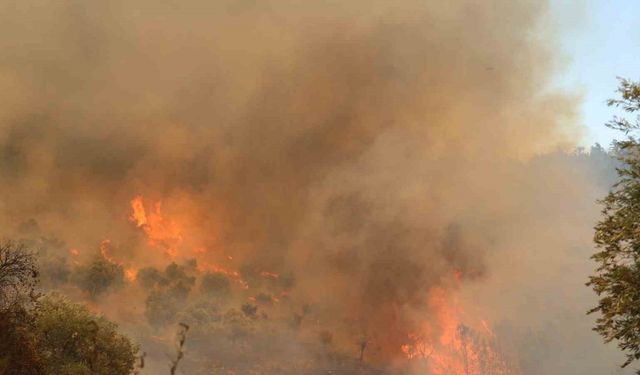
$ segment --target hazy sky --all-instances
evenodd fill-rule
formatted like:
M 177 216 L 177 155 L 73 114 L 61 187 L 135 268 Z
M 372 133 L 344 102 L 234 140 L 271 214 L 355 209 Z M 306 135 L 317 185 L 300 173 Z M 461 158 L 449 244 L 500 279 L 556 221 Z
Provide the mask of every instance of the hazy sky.
M 598 142 L 605 146 L 609 145 L 613 137 L 619 137 L 618 133 L 604 127 L 604 123 L 612 117 L 613 110 L 605 105 L 606 99 L 613 97 L 617 84 L 617 76 L 638 80 L 640 76 L 640 0 L 552 0 L 554 18 L 560 23 L 563 30 L 561 44 L 570 63 L 564 67 L 558 79 L 559 85 L 570 91 L 580 93 L 583 98 L 581 109 L 582 122 L 589 128 L 583 144 L 588 145 Z

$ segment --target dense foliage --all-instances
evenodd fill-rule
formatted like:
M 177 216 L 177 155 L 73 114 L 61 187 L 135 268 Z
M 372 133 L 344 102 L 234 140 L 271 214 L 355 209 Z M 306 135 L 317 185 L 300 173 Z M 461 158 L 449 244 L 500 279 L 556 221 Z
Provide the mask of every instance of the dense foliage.
M 53 293 L 41 296 L 34 292 L 38 273 L 34 254 L 26 250 L 24 246 L 11 243 L 2 243 L 0 247 L 0 374 L 13 375 L 126 375 L 132 373 L 138 349 L 128 338 L 118 333 L 116 325 L 102 317 L 93 315 L 83 306 L 71 303 L 59 294 Z
M 53 374 L 86 375 L 128 375 L 133 369 L 138 348 L 126 337 L 118 333 L 116 325 L 102 317 L 91 314 L 85 307 L 68 302 L 63 296 L 54 293 L 46 296 L 39 300 L 39 306 L 35 322 L 36 332 L 38 339 L 38 350 L 47 364 L 47 372 Z
M 592 258 L 598 263 L 598 268 L 588 283 L 599 296 L 599 303 L 589 312 L 599 313 L 594 330 L 601 334 L 607 342 L 616 341 L 621 349 L 626 352 L 627 359 L 623 367 L 640 358 L 640 140 L 633 135 L 640 127 L 640 120 L 632 122 L 622 117 L 615 117 L 607 126 L 622 131 L 626 134 L 626 139 L 614 142 L 614 152 L 620 162 L 618 170 L 618 182 L 603 200 L 602 218 L 595 227 L 594 241 L 599 250 Z M 622 80 L 618 91 L 622 98 L 610 100 L 608 105 L 620 108 L 629 113 L 634 113 L 640 110 L 640 83 Z
M 89 264 L 80 268 L 77 272 L 77 278 L 76 283 L 93 298 L 96 298 L 107 292 L 108 290 L 122 286 L 124 277 L 124 272 L 121 266 L 110 261 L 100 254 Z
M 163 325 L 176 323 L 175 318 L 181 306 L 185 304 L 188 296 L 195 282 L 195 277 L 190 275 L 195 269 L 195 264 L 189 264 L 181 266 L 171 262 L 162 273 L 154 268 L 147 268 L 140 270 L 138 281 L 144 288 L 150 290 L 146 302 L 146 307 L 145 312 L 147 319 L 151 325 L 158 327 Z

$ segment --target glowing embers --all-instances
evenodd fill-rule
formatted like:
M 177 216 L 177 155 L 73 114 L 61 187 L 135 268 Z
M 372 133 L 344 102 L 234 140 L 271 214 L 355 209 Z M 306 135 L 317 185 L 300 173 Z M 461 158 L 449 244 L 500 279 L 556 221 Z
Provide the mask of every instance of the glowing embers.
M 203 272 L 219 273 L 224 275 L 228 278 L 236 282 L 244 289 L 249 289 L 249 285 L 241 276 L 239 272 L 234 270 L 228 269 L 217 264 L 205 262 L 198 262 L 198 271 Z
M 99 248 L 100 253 L 103 258 L 107 261 L 112 264 L 119 265 L 121 265 L 121 263 L 115 260 L 111 253 L 111 249 L 112 245 L 110 240 L 106 239 L 101 242 Z
M 269 279 L 276 280 L 280 277 L 279 276 L 277 273 L 265 271 L 260 272 L 260 274 L 261 277 Z
M 436 289 L 431 292 L 430 307 L 434 314 L 423 323 L 421 329 L 417 332 L 409 334 L 407 343 L 401 346 L 402 351 L 410 361 L 424 369 L 425 374 L 434 375 L 522 375 L 517 366 L 500 346 L 495 334 L 491 331 L 488 324 L 483 320 L 479 320 L 477 328 L 467 325 L 462 322 L 460 309 L 450 302 L 444 290 Z
M 137 277 L 138 270 L 135 266 L 130 266 L 126 267 L 124 262 L 118 260 L 113 256 L 112 251 L 112 244 L 110 240 L 106 239 L 101 242 L 99 247 L 100 255 L 108 262 L 119 267 L 123 267 L 124 277 L 128 282 L 132 283 L 136 281 Z M 74 249 L 69 250 L 71 251 L 75 250 L 77 255 L 78 251 Z
M 135 282 L 137 279 L 138 270 L 134 267 L 124 268 L 124 273 L 125 279 L 131 283 Z
M 150 209 L 145 208 L 144 200 L 142 196 L 137 196 L 131 202 L 131 206 L 132 212 L 130 216 L 130 220 L 143 230 L 148 240 L 149 244 L 161 250 L 172 259 L 175 259 L 177 255 L 177 248 L 183 240 L 182 234 L 179 225 L 175 222 L 164 217 L 162 213 L 162 206 L 161 202 L 155 202 Z

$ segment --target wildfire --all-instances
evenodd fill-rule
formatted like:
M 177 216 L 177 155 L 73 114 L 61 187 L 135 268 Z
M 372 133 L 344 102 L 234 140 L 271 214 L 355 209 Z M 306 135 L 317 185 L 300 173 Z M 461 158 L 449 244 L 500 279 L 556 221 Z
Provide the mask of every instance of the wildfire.
M 100 253 L 104 259 L 113 264 L 121 265 L 121 263 L 117 262 L 113 256 L 112 256 L 110 251 L 111 245 L 111 241 L 107 239 L 102 241 L 99 248 L 100 252 Z
M 111 241 L 107 239 L 102 241 L 99 248 L 101 256 L 110 263 L 120 266 L 123 266 L 123 262 L 119 261 L 112 255 L 111 250 L 111 245 L 112 247 Z M 137 273 L 138 271 L 136 267 L 128 267 L 124 269 L 124 275 L 125 279 L 131 283 L 135 282 L 137 278 Z
M 221 273 L 231 278 L 240 278 L 240 272 L 228 269 L 216 264 L 202 262 L 198 264 L 198 270 L 202 272 L 206 272 Z
M 130 220 L 143 230 L 147 237 L 149 244 L 160 249 L 168 256 L 172 259 L 175 259 L 177 255 L 177 248 L 183 239 L 181 230 L 177 223 L 164 217 L 162 213 L 162 206 L 161 202 L 155 202 L 152 209 L 147 210 L 142 196 L 136 196 L 131 202 L 131 206 L 132 212 L 130 216 Z
M 137 275 L 138 271 L 136 268 L 132 267 L 125 269 L 124 274 L 125 278 L 130 282 L 132 283 L 136 281 L 137 279 Z
M 143 200 L 141 196 L 136 196 L 131 202 L 132 213 L 130 217 L 131 221 L 135 222 L 138 227 L 141 227 L 147 224 L 147 219 L 145 210 Z
M 77 248 L 70 248 L 69 250 L 69 254 L 75 259 L 72 259 L 72 263 L 75 265 L 79 265 L 80 264 L 77 258 L 78 258 L 79 254 L 80 254 Z
M 234 270 L 228 269 L 217 264 L 204 262 L 198 262 L 198 270 L 201 272 L 208 272 L 219 273 L 223 274 L 232 280 L 240 284 L 243 289 L 248 289 L 249 287 L 248 283 L 242 278 L 239 272 Z
M 175 260 L 179 255 L 183 256 L 189 254 L 197 258 L 198 272 L 213 272 L 223 274 L 230 279 L 240 284 L 243 289 L 249 289 L 248 283 L 243 279 L 238 271 L 229 268 L 202 258 L 209 253 L 208 248 L 199 244 L 195 243 L 187 231 L 190 227 L 188 219 L 179 221 L 174 218 L 169 218 L 163 214 L 161 201 L 154 202 L 150 205 L 145 205 L 145 199 L 141 196 L 137 196 L 130 201 L 131 213 L 128 219 L 144 231 L 149 245 L 164 252 L 171 260 Z M 131 280 L 136 280 L 137 271 L 131 270 L 126 277 Z M 268 273 L 267 277 L 277 278 L 276 274 Z M 233 261 L 233 256 L 226 255 L 227 260 Z
M 264 278 L 266 278 L 275 280 L 279 278 L 279 276 L 277 273 L 265 271 L 263 271 L 259 274 Z
M 431 293 L 430 306 L 435 313 L 433 319 L 426 321 L 420 331 L 408 335 L 408 343 L 402 345 L 401 349 L 410 361 L 420 361 L 427 369 L 427 374 L 434 375 L 521 375 L 521 373 L 505 353 L 500 350 L 495 334 L 491 330 L 487 322 L 483 320 L 479 321 L 480 329 L 476 329 L 462 322 L 460 309 L 449 301 L 443 290 L 437 289 Z

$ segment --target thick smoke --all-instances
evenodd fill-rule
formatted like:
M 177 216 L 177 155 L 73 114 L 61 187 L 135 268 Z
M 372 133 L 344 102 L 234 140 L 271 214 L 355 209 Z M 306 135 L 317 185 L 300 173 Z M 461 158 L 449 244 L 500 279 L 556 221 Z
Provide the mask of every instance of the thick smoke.
M 149 205 L 162 201 L 162 213 L 176 219 L 184 231 L 175 261 L 193 258 L 239 270 L 246 279 L 266 271 L 287 277 L 287 303 L 328 329 L 336 346 L 355 348 L 354 337 L 371 337 L 370 361 L 390 363 L 401 357 L 400 347 L 421 322 L 430 319 L 428 299 L 434 288 L 463 294 L 472 290 L 484 299 L 467 303 L 494 318 L 515 325 L 513 333 L 531 326 L 536 317 L 514 315 L 519 299 L 544 307 L 556 288 L 528 289 L 553 280 L 581 291 L 582 273 L 570 282 L 553 271 L 553 264 L 567 265 L 567 247 L 587 246 L 593 218 L 594 177 L 561 163 L 536 168 L 533 156 L 571 146 L 580 138 L 575 122 L 575 98 L 546 90 L 556 67 L 551 40 L 540 38 L 546 4 L 540 1 L 278 1 L 51 1 L 11 0 L 0 3 L 0 98 L 0 192 L 0 221 L 5 236 L 23 235 L 29 230 L 63 240 L 57 255 L 77 248 L 86 263 L 104 239 L 112 240 L 114 256 L 141 267 L 165 267 L 171 260 L 148 247 L 140 231 L 128 220 L 130 200 L 141 194 Z M 130 290 L 109 303 L 142 297 Z M 587 369 L 562 368 L 563 373 L 589 374 Z M 558 220 L 563 209 L 572 212 L 569 222 Z M 546 367 L 530 374 L 546 374 L 560 371 Z M 585 260 L 589 250 L 570 255 Z

